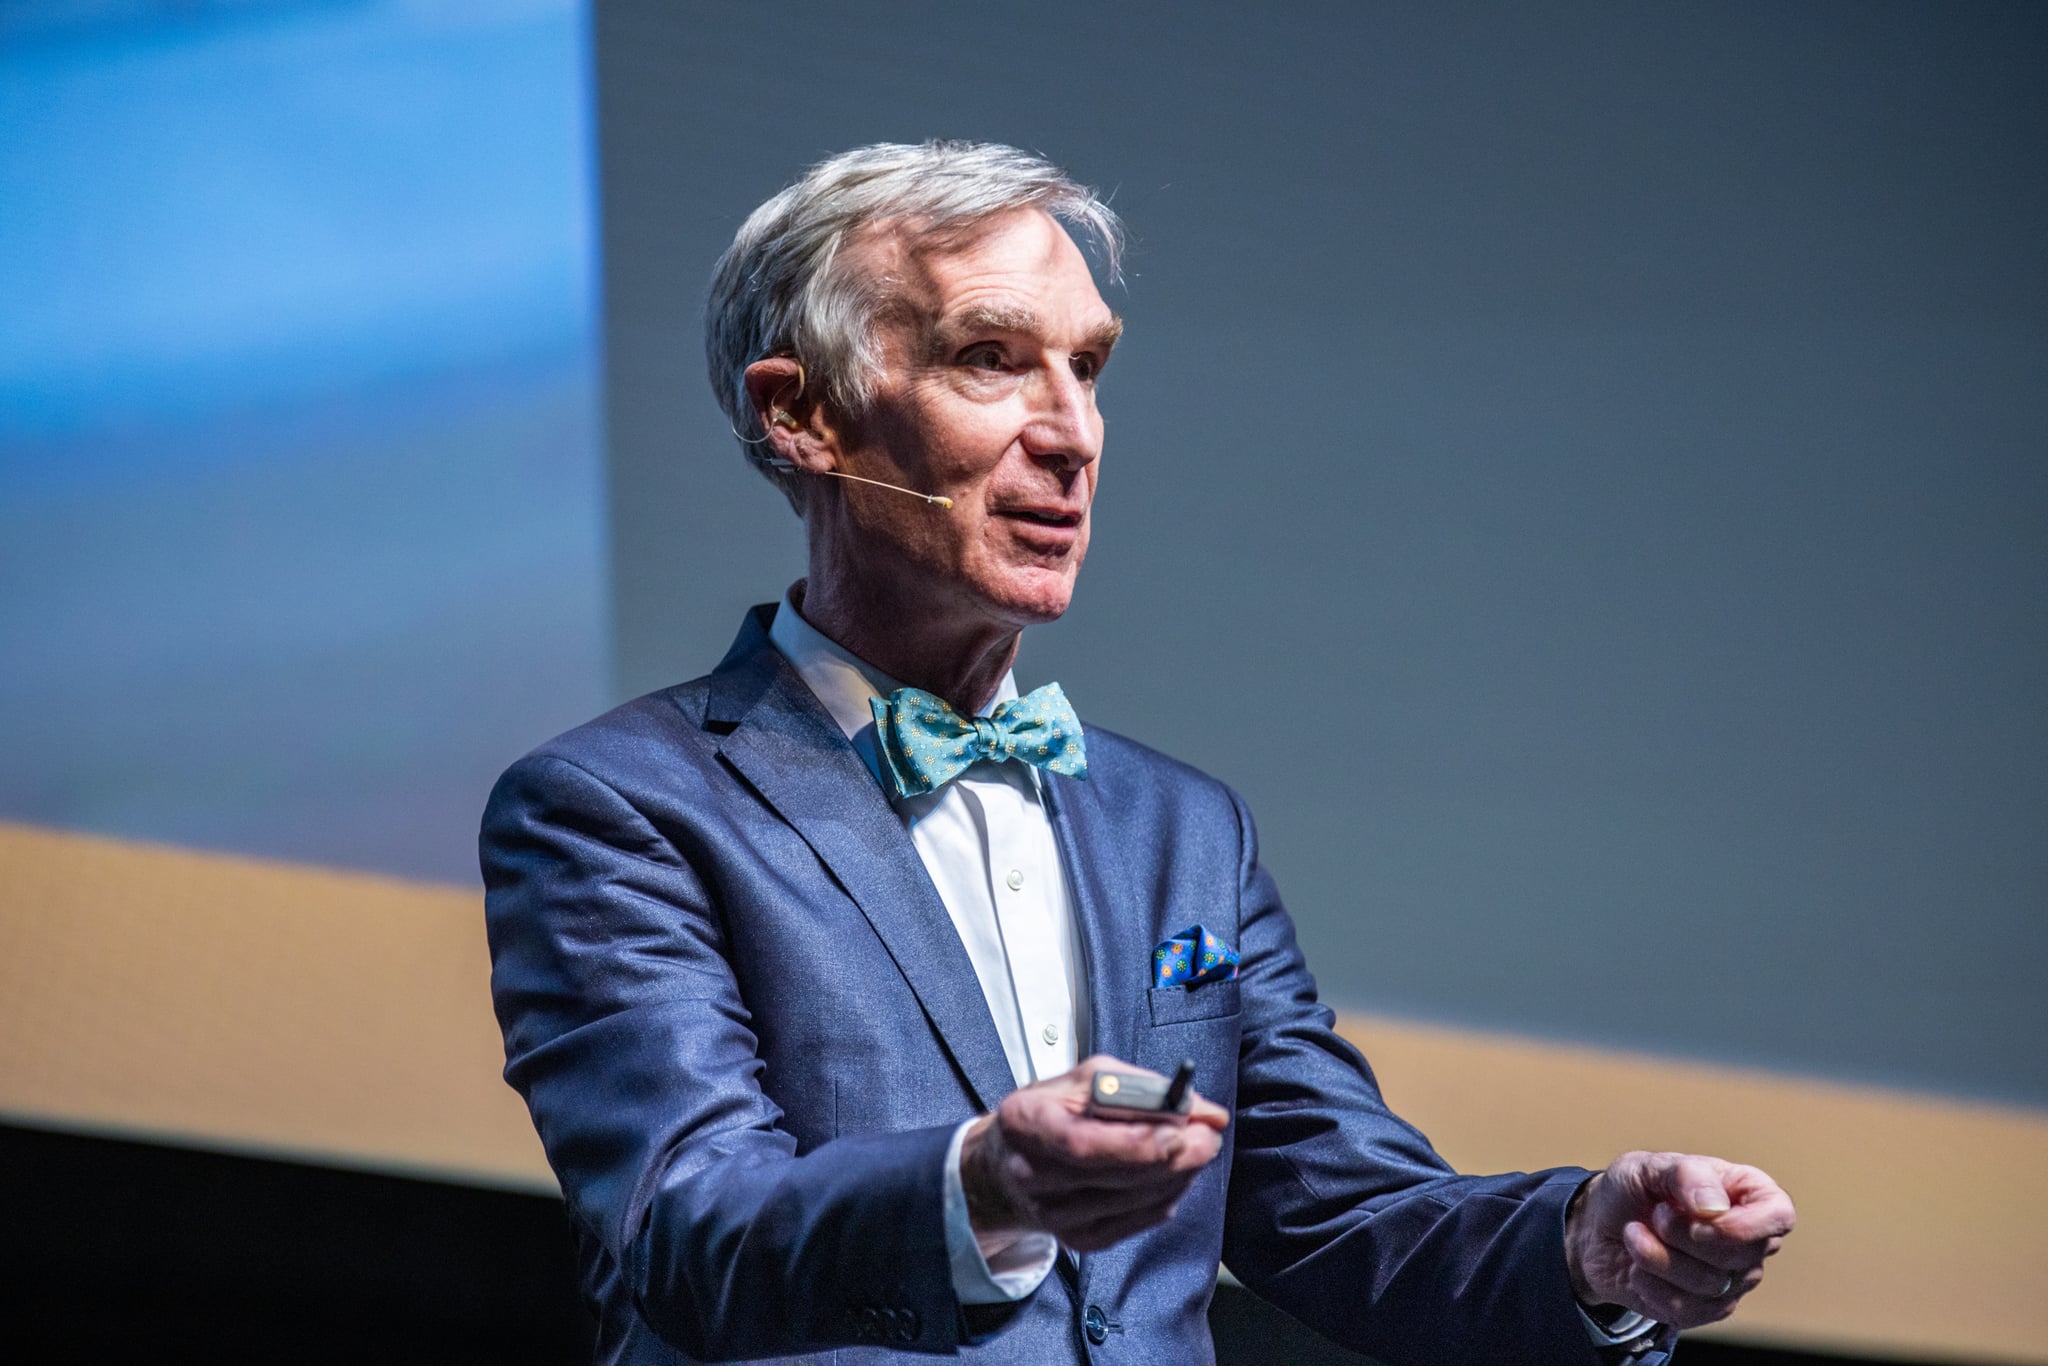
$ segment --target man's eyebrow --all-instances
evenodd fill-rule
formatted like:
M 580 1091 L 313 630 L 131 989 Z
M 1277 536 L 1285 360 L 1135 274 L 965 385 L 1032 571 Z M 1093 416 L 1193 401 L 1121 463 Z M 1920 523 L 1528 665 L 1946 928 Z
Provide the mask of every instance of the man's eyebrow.
M 991 332 L 1007 332 L 1043 335 L 1044 325 L 1039 316 L 1027 308 L 1003 305 L 975 305 L 941 322 L 941 329 L 947 333 L 955 335 Z
M 980 305 L 970 307 L 940 323 L 935 332 L 950 338 L 987 332 L 1008 332 L 1043 337 L 1047 332 L 1046 326 L 1038 314 L 1026 308 L 997 305 Z M 1091 330 L 1080 349 L 1106 352 L 1116 344 L 1124 329 L 1124 321 L 1112 313 L 1109 320 Z
M 1105 352 L 1113 348 L 1122 336 L 1125 326 L 1123 319 L 1118 315 L 1112 313 L 1108 321 L 1092 330 L 1087 341 L 1085 348 Z

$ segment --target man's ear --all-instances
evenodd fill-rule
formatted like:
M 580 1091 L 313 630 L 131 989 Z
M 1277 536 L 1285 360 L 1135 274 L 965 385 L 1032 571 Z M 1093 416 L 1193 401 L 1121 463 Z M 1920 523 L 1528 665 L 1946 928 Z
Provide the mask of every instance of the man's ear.
M 811 470 L 834 469 L 837 463 L 836 434 L 824 419 L 823 406 L 801 362 L 790 356 L 772 356 L 750 363 L 744 374 L 746 390 L 768 450 L 775 459 Z

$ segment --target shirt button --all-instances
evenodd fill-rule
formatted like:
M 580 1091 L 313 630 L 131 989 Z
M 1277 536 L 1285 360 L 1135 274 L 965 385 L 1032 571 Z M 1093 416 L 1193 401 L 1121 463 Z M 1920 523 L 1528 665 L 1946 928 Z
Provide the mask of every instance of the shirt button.
M 1025 880 L 1023 872 L 1018 869 L 1011 869 L 1006 878 L 1007 886 L 1014 891 L 1021 888 Z
M 1041 1036 L 1047 1045 L 1057 1045 L 1061 1036 L 1061 1032 L 1057 1023 L 1049 1023 L 1044 1026 Z

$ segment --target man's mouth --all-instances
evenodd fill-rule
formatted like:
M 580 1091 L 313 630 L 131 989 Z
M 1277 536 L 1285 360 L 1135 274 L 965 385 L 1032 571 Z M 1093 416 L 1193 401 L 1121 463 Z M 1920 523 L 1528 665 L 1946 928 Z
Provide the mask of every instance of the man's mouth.
M 1042 509 L 1021 508 L 1002 510 L 998 515 L 1049 527 L 1072 528 L 1080 524 L 1082 517 L 1081 513 Z

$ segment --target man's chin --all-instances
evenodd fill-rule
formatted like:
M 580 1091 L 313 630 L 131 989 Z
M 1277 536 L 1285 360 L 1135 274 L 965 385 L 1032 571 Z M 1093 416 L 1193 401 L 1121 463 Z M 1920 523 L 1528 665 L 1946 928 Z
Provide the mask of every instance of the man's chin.
M 990 604 L 1008 621 L 1020 628 L 1048 624 L 1057 620 L 1069 609 L 1073 593 L 1073 579 L 1063 573 L 1026 574 L 1001 585 L 997 591 L 989 594 Z

